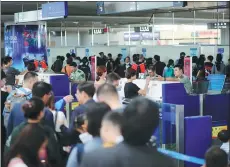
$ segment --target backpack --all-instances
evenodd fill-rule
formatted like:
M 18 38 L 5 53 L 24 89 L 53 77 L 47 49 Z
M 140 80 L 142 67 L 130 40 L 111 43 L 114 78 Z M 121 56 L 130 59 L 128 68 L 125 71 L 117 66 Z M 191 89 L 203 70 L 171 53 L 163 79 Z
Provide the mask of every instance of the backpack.
M 52 64 L 51 69 L 52 70 L 55 72 L 56 72 L 55 65 L 56 65 L 56 61 Z
M 89 80 L 90 76 L 90 69 L 88 65 L 82 64 L 84 65 L 82 65 L 78 68 L 83 71 L 85 74 L 86 81 L 87 80 Z
M 21 91 L 25 94 L 21 94 L 16 91 L 18 90 L 14 90 L 14 92 L 10 93 L 13 95 L 11 96 L 7 99 L 7 101 L 9 104 L 7 108 L 9 111 L 10 112 L 16 103 L 21 103 L 25 102 L 25 101 L 30 99 L 30 94 L 31 96 L 32 92 L 27 92 L 26 90 L 22 89 L 19 90 Z
M 172 67 L 168 67 L 165 71 L 165 75 L 164 73 L 165 77 L 173 77 L 174 75 L 174 69 Z

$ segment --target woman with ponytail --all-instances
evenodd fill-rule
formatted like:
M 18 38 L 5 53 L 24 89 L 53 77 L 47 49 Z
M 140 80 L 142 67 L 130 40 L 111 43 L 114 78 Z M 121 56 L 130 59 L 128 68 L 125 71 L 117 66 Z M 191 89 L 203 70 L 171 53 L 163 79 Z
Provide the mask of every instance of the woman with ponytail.
M 105 83 L 106 79 L 107 71 L 105 66 L 98 66 L 96 72 L 97 77 L 96 75 L 95 87 L 96 89 L 101 85 Z
M 216 61 L 212 69 L 212 74 L 225 74 L 225 65 L 222 60 L 223 57 L 222 54 L 218 53 L 216 57 Z

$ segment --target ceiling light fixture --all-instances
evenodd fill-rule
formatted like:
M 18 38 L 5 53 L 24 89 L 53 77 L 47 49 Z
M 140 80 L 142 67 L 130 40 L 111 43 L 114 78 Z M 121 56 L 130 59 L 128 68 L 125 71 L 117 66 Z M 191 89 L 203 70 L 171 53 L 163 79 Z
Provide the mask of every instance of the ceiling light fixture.
M 74 24 L 78 24 L 80 22 L 73 22 Z

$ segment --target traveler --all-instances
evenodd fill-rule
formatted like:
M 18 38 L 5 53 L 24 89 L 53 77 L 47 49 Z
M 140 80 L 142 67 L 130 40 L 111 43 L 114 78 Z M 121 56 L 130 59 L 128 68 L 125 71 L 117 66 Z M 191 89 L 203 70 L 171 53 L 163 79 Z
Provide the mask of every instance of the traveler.
M 6 143 L 6 148 L 8 148 L 8 150 L 13 147 L 18 142 L 18 138 L 25 127 L 28 125 L 40 126 L 43 127 L 48 134 L 48 160 L 50 165 L 59 165 L 60 161 L 60 149 L 55 133 L 55 131 L 43 121 L 44 115 L 45 117 L 44 108 L 44 103 L 41 99 L 36 97 L 33 97 L 21 106 L 26 120 L 14 129 L 12 133 L 9 137 Z M 31 139 L 30 137 L 26 139 L 25 139 L 28 143 Z
M 95 87 L 98 88 L 98 87 L 106 82 L 106 79 L 107 71 L 105 66 L 98 66 L 96 72 L 97 75 L 95 83 Z
M 122 54 L 118 54 L 116 60 L 115 58 L 114 68 L 114 72 L 118 73 L 120 65 L 121 65 Z
M 133 69 L 131 68 L 127 70 L 126 77 L 128 79 L 126 85 L 125 83 L 124 90 L 125 98 L 131 99 L 137 97 L 138 95 L 142 95 L 145 96 L 147 92 L 148 86 L 150 81 L 150 77 L 147 77 L 146 80 L 146 84 L 144 89 L 140 89 L 137 85 L 133 83 L 133 80 L 137 79 L 136 78 L 136 71 Z
M 127 70 L 127 69 L 132 67 L 132 64 L 130 62 L 130 58 L 128 55 L 124 60 L 125 64 L 120 65 L 118 69 L 116 70 L 118 75 L 122 78 L 125 78 L 125 74 Z
M 213 56 L 211 55 L 210 54 L 207 58 L 207 62 L 204 63 L 205 69 L 210 75 L 212 70 L 213 65 L 212 60 L 213 62 Z
M 107 72 L 109 73 L 113 72 L 114 68 L 114 65 L 115 63 L 112 57 L 112 55 L 110 52 L 108 55 L 108 59 L 106 67 L 107 67 Z
M 175 64 L 178 65 L 182 66 L 183 68 L 184 66 L 184 58 L 186 54 L 184 53 L 186 52 L 181 52 L 180 54 L 180 58 L 177 60 Z
M 71 82 L 78 83 L 85 82 L 86 81 L 86 77 L 84 72 L 82 70 L 78 69 L 77 64 L 74 62 L 73 61 L 71 65 L 73 69 L 72 74 L 71 72 L 69 79 L 70 77 Z
M 152 81 L 153 80 L 154 80 L 158 78 L 159 76 L 158 74 L 157 76 L 156 70 L 156 66 L 155 65 L 151 65 L 150 67 L 149 65 L 148 71 L 148 75 Z
M 27 71 L 30 72 L 36 72 L 37 69 L 36 68 L 34 64 L 35 63 L 29 62 L 27 66 Z
M 72 58 L 68 58 L 66 61 L 67 65 L 62 68 L 61 72 L 66 74 L 66 75 L 70 76 L 71 72 L 72 74 L 73 68 L 71 66 L 71 65 L 73 61 L 73 59 Z
M 104 117 L 102 121 L 101 130 L 100 132 L 104 147 L 111 147 L 122 142 L 123 142 L 123 138 L 121 130 L 122 130 L 123 122 L 123 116 L 120 114 L 122 113 L 114 112 L 108 112 Z
M 7 77 L 6 78 L 6 85 L 9 85 L 14 86 L 15 84 L 15 76 L 20 75 L 22 75 L 26 73 L 27 71 L 22 72 L 22 73 L 13 67 L 12 66 L 13 62 L 12 57 L 8 56 L 6 57 L 5 57 L 3 62 L 4 66 L 4 71 Z
M 84 114 L 86 110 L 86 106 L 92 103 L 95 103 L 94 99 L 93 101 L 93 96 L 95 92 L 95 88 L 93 84 L 94 83 L 86 82 L 78 85 L 76 95 L 77 98 L 79 103 L 79 106 L 75 108 L 71 115 L 70 128 L 70 129 L 74 129 L 74 122 L 78 115 Z
M 222 54 L 218 53 L 216 59 L 216 61 L 212 69 L 212 74 L 225 74 L 225 65 L 222 60 L 223 56 Z
M 205 157 L 205 163 L 204 167 L 228 167 L 228 156 L 226 152 L 220 148 L 215 146 L 212 147 L 206 152 Z
M 174 77 L 174 61 L 171 59 L 170 58 L 167 65 L 164 69 L 163 76 L 165 78 L 171 77 Z
M 126 167 L 130 166 L 135 167 L 173 167 L 175 166 L 172 160 L 158 152 L 156 148 L 147 146 L 146 144 L 150 139 L 152 135 L 156 129 L 159 125 L 159 109 L 157 104 L 150 100 L 145 98 L 136 98 L 127 106 L 123 114 L 124 122 L 122 129 L 122 134 L 124 138 L 124 142 L 120 143 L 116 147 L 108 148 L 100 148 L 93 151 L 85 154 L 82 161 L 81 166 L 82 167 Z
M 97 89 L 97 98 L 99 102 L 103 102 L 110 106 L 110 108 L 114 111 L 122 112 L 123 110 L 122 104 L 119 98 L 118 91 L 117 93 L 116 87 L 111 84 L 107 83 L 106 83 L 102 85 Z
M 30 124 L 26 126 L 25 126 L 17 138 L 10 150 L 7 154 L 5 160 L 5 167 L 35 167 L 42 166 L 47 163 L 46 151 L 48 142 L 48 135 L 46 131 L 40 126 L 34 124 Z
M 226 67 L 226 76 L 230 82 L 230 59 L 228 59 L 228 65 Z
M 155 64 L 154 64 L 156 68 L 156 73 L 161 76 L 163 76 L 163 72 L 166 65 L 165 63 L 160 61 L 160 56 L 156 55 L 154 56 L 155 62 Z
M 86 58 L 85 56 L 82 60 L 82 62 L 79 67 L 79 69 L 83 71 L 85 73 L 85 77 L 86 81 L 91 79 L 91 72 L 88 60 L 87 56 Z
M 56 73 L 60 73 L 63 67 L 63 63 L 62 59 L 64 59 L 60 56 L 57 56 L 57 58 L 53 65 L 52 64 L 51 69 Z
M 218 135 L 218 139 L 223 143 L 220 148 L 224 150 L 228 155 L 229 153 L 230 149 L 229 151 L 230 145 L 230 132 L 229 134 L 228 130 L 223 130 L 219 132 Z

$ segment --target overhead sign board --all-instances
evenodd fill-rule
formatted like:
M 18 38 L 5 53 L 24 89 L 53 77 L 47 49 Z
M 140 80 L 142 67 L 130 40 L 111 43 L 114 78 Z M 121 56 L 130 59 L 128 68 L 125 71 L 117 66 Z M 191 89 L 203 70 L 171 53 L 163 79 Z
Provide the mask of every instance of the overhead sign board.
M 134 27 L 134 31 L 137 32 L 152 32 L 152 27 L 146 26 L 142 26 L 140 27 Z
M 93 33 L 91 28 L 89 31 L 89 34 L 93 34 L 91 33 L 96 34 L 104 34 L 104 29 L 93 29 Z
M 42 4 L 42 16 L 43 18 L 52 17 L 67 17 L 68 13 L 68 3 L 66 2 L 49 2 L 51 3 Z
M 207 25 L 209 30 L 210 29 L 219 29 L 217 28 L 221 29 L 225 29 L 229 28 L 229 22 L 218 22 L 216 23 L 208 23 Z

